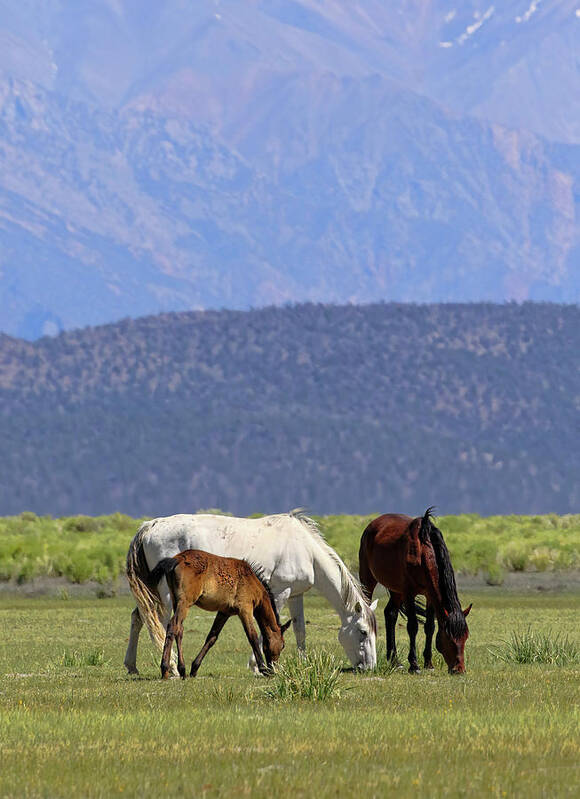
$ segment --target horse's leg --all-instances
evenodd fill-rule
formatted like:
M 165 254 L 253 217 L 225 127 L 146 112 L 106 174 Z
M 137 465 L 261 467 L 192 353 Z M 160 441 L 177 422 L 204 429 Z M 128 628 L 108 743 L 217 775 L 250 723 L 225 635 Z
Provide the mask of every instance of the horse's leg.
M 241 610 L 239 614 L 239 617 L 253 652 L 259 672 L 264 675 L 269 673 L 264 660 L 260 646 L 259 638 L 255 628 L 252 612 L 248 612 Z
M 425 634 L 425 648 L 423 653 L 424 661 L 424 668 L 432 670 L 434 668 L 432 662 L 432 640 L 435 627 L 435 611 L 433 606 L 427 601 L 426 610 L 426 617 L 424 626 Z
M 166 639 L 163 651 L 161 666 L 162 677 L 165 679 L 169 676 L 170 666 L 170 659 L 173 640 L 176 640 L 178 655 L 177 670 L 182 679 L 185 679 L 186 674 L 182 648 L 183 626 L 186 617 L 190 606 L 186 601 L 180 602 L 177 605 L 175 612 L 167 627 Z
M 302 654 L 305 650 L 305 641 L 306 635 L 303 602 L 303 595 L 301 594 L 294 597 L 290 598 L 288 603 L 290 613 L 292 617 L 292 623 L 298 650 Z
M 143 623 L 137 606 L 132 612 L 131 617 L 131 621 L 129 641 L 124 661 L 124 664 L 129 674 L 139 674 L 136 664 L 137 646 L 140 632 L 143 626 Z
M 176 642 L 178 654 L 178 663 L 177 665 L 179 674 L 182 679 L 185 679 L 186 675 L 185 663 L 183 655 L 182 643 L 184 628 L 184 622 L 189 609 L 189 605 L 182 604 L 180 608 L 178 604 L 179 622 L 176 632 Z
M 167 630 L 172 614 L 172 604 L 171 595 L 165 577 L 163 577 L 158 587 L 158 589 L 161 599 L 161 607 L 158 611 L 160 622 L 165 630 Z M 174 652 L 170 648 L 169 655 L 169 670 L 172 676 L 179 676 L 176 659 Z
M 175 615 L 167 626 L 166 636 L 162 655 L 161 666 L 161 674 L 163 679 L 168 679 L 171 671 L 170 664 L 173 642 L 175 638 Z
M 410 645 L 408 657 L 409 665 L 409 673 L 417 673 L 420 671 L 417 660 L 416 645 L 416 639 L 418 628 L 418 623 L 415 606 L 414 596 L 408 595 L 405 600 L 405 607 L 407 615 L 407 629 Z
M 202 648 L 191 664 L 190 677 L 195 677 L 203 659 L 211 647 L 215 644 L 222 629 L 229 617 L 226 613 L 218 612 Z
M 397 655 L 395 635 L 396 624 L 402 599 L 399 595 L 394 594 L 391 592 L 389 600 L 384 611 L 386 631 L 387 660 L 393 663 L 397 663 Z
M 274 599 L 278 613 L 280 614 L 283 608 L 289 599 L 291 588 L 286 588 L 274 597 Z M 254 654 L 252 654 L 249 659 L 248 664 L 248 668 L 256 674 L 260 673 Z M 262 637 L 260 633 L 258 640 L 261 651 L 262 649 Z

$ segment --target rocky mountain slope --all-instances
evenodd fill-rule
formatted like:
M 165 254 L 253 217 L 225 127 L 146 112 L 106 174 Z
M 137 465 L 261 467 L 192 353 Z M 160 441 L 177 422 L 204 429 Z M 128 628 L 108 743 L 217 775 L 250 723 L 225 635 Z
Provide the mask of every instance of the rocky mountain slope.
M 165 310 L 253 306 L 297 300 L 366 302 L 381 299 L 428 301 L 531 299 L 577 302 L 580 296 L 580 81 L 577 63 L 580 20 L 574 1 L 513 0 L 498 7 L 472 0 L 458 7 L 452 2 L 369 2 L 266 0 L 258 2 L 117 0 L 74 3 L 2 0 L 0 11 L 0 330 L 30 338 L 59 330 Z

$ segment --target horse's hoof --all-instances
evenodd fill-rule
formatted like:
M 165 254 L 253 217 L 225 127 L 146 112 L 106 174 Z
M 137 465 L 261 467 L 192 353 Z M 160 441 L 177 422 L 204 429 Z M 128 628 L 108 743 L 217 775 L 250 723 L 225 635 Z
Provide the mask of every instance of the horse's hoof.
M 413 666 L 410 666 L 408 670 L 409 673 L 412 674 L 419 674 L 420 672 L 420 670 L 418 666 L 417 667 Z
M 434 667 L 432 663 L 429 663 L 424 665 L 424 669 L 430 671 L 434 671 Z
M 127 668 L 128 674 L 130 676 L 138 676 L 139 674 L 139 672 L 137 668 L 135 667 L 133 668 Z

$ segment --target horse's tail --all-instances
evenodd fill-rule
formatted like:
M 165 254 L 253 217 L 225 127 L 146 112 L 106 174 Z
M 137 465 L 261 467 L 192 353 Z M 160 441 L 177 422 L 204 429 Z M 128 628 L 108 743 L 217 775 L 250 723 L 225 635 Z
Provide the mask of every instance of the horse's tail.
M 159 650 L 163 649 L 166 632 L 161 622 L 160 617 L 164 610 L 157 586 L 163 574 L 159 571 L 158 576 L 154 579 L 160 564 L 151 572 L 148 566 L 143 549 L 143 537 L 148 532 L 151 522 L 145 522 L 140 527 L 130 544 L 127 556 L 126 571 L 128 581 L 143 621 L 146 625 L 153 643 Z
M 415 614 L 419 623 L 424 625 L 426 617 L 426 605 L 415 598 L 414 602 Z M 405 602 L 403 602 L 399 610 L 402 616 L 406 618 L 408 617 L 408 614 Z

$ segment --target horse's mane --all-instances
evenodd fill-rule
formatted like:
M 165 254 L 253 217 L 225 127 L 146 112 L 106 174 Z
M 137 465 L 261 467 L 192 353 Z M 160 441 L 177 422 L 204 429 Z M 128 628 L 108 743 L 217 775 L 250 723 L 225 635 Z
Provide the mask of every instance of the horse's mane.
M 350 612 L 355 612 L 356 603 L 360 604 L 367 621 L 376 630 L 376 618 L 370 608 L 359 581 L 348 569 L 337 553 L 327 543 L 316 521 L 307 515 L 305 509 L 298 508 L 290 511 L 289 515 L 300 521 L 305 529 L 319 546 L 331 559 L 339 569 L 341 580 L 341 596 L 346 608 Z
M 251 568 L 255 575 L 262 585 L 266 592 L 273 610 L 278 626 L 281 626 L 277 607 L 269 584 L 265 577 L 264 570 L 262 566 L 253 562 L 244 559 L 247 565 Z
M 438 570 L 439 584 L 443 606 L 448 614 L 446 618 L 446 626 L 451 637 L 455 639 L 460 638 L 467 632 L 467 624 L 459 601 L 454 573 L 448 550 L 441 532 L 432 521 L 432 515 L 433 507 L 429 507 L 422 518 L 419 537 L 423 543 L 428 538 L 433 546 Z

